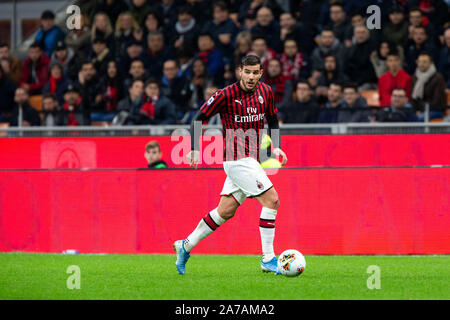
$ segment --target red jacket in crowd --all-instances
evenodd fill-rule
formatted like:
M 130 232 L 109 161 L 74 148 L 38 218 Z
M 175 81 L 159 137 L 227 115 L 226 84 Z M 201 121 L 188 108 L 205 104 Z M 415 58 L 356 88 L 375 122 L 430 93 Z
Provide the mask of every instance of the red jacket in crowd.
M 20 81 L 20 85 L 27 84 L 29 85 L 29 90 L 31 94 L 41 94 L 42 90 L 48 79 L 49 74 L 49 70 L 50 58 L 46 54 L 42 53 L 41 57 L 39 59 L 36 64 L 36 72 L 37 82 L 33 82 L 31 78 L 32 76 L 32 61 L 28 56 L 25 60 L 22 67 L 22 73 Z
M 407 95 L 409 100 L 411 93 L 411 76 L 407 72 L 402 69 L 401 68 L 395 77 L 389 71 L 379 77 L 378 81 L 378 85 L 380 104 L 383 107 L 391 105 L 391 97 L 392 91 L 396 88 L 401 88 L 405 89 Z

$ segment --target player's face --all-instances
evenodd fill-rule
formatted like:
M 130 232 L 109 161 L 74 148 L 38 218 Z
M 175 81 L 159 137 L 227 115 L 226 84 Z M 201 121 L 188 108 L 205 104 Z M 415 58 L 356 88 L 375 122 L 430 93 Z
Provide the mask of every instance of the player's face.
M 257 65 L 252 65 L 254 66 L 249 65 L 245 66 L 242 68 L 240 68 L 241 85 L 246 91 L 250 91 L 253 90 L 261 77 L 263 73 L 263 70 L 259 64 Z

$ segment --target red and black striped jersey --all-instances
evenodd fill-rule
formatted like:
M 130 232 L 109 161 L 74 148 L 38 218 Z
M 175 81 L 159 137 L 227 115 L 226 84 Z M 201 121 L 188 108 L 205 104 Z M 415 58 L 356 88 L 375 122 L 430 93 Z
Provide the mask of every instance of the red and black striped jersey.
M 252 157 L 259 161 L 260 139 L 260 130 L 264 128 L 265 118 L 275 116 L 278 111 L 275 105 L 273 92 L 269 86 L 261 82 L 257 83 L 255 89 L 251 91 L 246 91 L 242 89 L 238 82 L 217 91 L 210 99 L 201 106 L 200 110 L 208 118 L 219 112 L 221 118 L 224 147 L 224 161 L 236 160 L 247 157 Z

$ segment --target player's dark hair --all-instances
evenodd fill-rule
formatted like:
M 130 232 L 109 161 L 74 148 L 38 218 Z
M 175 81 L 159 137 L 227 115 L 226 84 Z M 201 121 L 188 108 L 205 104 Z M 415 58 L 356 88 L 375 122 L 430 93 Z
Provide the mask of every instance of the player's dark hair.
M 153 141 L 148 142 L 145 147 L 145 149 L 148 153 L 150 149 L 152 149 L 156 148 L 160 151 L 161 149 L 159 143 L 157 141 L 153 140 Z
M 260 65 L 260 67 L 262 67 L 260 58 L 258 56 L 254 55 L 246 55 L 248 56 L 244 56 L 241 60 L 241 62 L 240 64 L 241 68 L 244 68 L 244 66 L 251 66 Z

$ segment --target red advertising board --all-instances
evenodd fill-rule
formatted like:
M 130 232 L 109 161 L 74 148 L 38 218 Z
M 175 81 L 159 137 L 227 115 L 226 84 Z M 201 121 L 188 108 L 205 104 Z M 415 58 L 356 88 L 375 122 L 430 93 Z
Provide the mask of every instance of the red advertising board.
M 148 141 L 157 140 L 161 146 L 164 160 L 172 167 L 187 167 L 185 156 L 190 149 L 190 137 L 169 137 L 104 137 L 94 138 L 90 137 L 56 138 L 0 138 L 0 169 L 67 168 L 142 168 L 146 166 L 144 155 L 144 146 Z M 355 167 L 366 166 L 413 166 L 450 165 L 450 135 L 443 134 L 423 135 L 338 135 L 282 136 L 282 148 L 286 153 L 289 159 L 287 167 Z M 221 137 L 205 137 L 202 145 L 205 155 L 202 167 L 221 167 L 222 158 Z
M 0 171 L 0 251 L 53 252 L 74 249 L 82 253 L 172 253 L 172 242 L 186 237 L 208 211 L 216 207 L 225 177 L 223 170 L 217 169 L 191 170 L 112 170 Z M 280 197 L 280 206 L 276 220 L 275 253 L 294 247 L 305 254 L 450 254 L 450 248 L 450 168 L 365 168 L 349 169 L 283 169 L 270 177 Z M 238 210 L 236 216 L 218 228 L 214 233 L 195 248 L 195 254 L 259 254 L 261 250 L 258 224 L 261 207 L 255 199 L 247 199 Z

